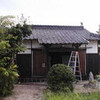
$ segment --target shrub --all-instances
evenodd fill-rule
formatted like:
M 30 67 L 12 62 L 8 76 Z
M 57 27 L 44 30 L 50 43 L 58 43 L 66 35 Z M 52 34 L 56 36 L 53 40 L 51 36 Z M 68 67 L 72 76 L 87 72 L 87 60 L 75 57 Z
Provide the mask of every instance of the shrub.
M 2 66 L 6 66 L 6 64 L 8 68 L 2 67 L 0 66 L 0 97 L 2 97 L 8 95 L 12 93 L 12 89 L 15 87 L 13 85 L 15 81 L 18 77 L 19 76 L 17 72 L 17 65 L 12 65 L 14 64 L 10 65 L 9 66 L 9 61 L 7 62 L 6 63 L 4 59 L 4 63 L 3 61 L 0 61 L 0 65 L 2 64 Z M 5 57 L 6 61 L 9 57 Z
M 65 65 L 63 64 L 56 64 L 51 67 L 49 73 L 48 71 L 47 81 L 48 85 L 49 85 L 51 90 L 56 91 L 60 91 L 66 92 L 70 91 L 68 90 L 73 91 L 73 83 L 75 79 L 75 77 L 71 69 Z

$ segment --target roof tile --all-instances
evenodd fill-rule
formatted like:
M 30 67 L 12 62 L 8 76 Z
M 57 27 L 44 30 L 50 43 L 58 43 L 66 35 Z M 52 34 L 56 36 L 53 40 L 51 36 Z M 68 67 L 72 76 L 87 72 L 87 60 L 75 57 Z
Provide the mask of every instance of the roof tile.
M 100 39 L 99 35 L 91 33 L 85 29 L 84 28 L 83 26 L 57 26 L 41 25 L 32 25 L 33 30 L 33 34 L 32 35 L 25 38 L 26 39 L 38 39 L 39 43 L 42 44 L 71 44 L 76 43 L 74 44 L 81 43 L 88 43 L 88 40 L 100 40 Z

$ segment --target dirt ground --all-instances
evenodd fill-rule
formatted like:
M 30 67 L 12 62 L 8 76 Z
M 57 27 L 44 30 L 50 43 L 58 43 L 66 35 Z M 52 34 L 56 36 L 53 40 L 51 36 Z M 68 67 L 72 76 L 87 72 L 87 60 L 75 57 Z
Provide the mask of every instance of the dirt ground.
M 96 88 L 84 88 L 84 84 L 88 84 L 90 82 L 86 81 L 81 81 L 83 82 L 77 82 L 74 86 L 75 90 L 74 88 L 74 92 L 82 93 L 95 92 L 100 92 L 100 82 L 98 83 L 97 84 Z
M 13 89 L 13 94 L 10 96 L 3 99 L 4 100 L 41 100 L 41 99 L 43 95 L 43 90 L 47 89 L 46 88 L 46 84 L 42 83 L 32 83 L 30 84 L 16 85 L 15 86 L 14 91 Z
M 30 84 L 16 85 L 15 86 L 15 87 L 13 91 L 14 91 L 12 95 L 3 99 L 4 100 L 42 100 L 43 96 L 43 92 L 46 88 L 47 87 L 46 83 L 28 83 Z M 88 83 L 88 81 L 81 81 L 83 82 L 79 82 L 75 84 L 74 85 L 75 89 L 73 90 L 76 92 L 82 93 L 80 92 L 84 93 L 91 92 L 98 92 L 99 91 L 100 93 L 100 82 L 97 87 L 97 88 L 92 89 L 94 88 L 84 88 L 83 85 Z

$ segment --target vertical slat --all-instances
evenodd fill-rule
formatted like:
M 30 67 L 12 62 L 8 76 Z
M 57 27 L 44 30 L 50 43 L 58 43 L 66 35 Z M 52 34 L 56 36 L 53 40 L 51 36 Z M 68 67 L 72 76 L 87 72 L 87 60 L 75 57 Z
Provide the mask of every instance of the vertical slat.
M 17 57 L 17 65 L 19 66 L 18 69 L 19 74 L 21 78 L 24 78 L 31 77 L 31 54 L 18 54 Z
M 99 59 L 98 58 L 98 54 L 87 54 L 86 57 L 87 61 L 86 62 L 87 72 L 87 74 L 88 76 L 91 71 L 94 75 L 97 75 L 99 71 L 98 66 Z M 100 67 L 99 66 L 99 68 L 100 68 Z

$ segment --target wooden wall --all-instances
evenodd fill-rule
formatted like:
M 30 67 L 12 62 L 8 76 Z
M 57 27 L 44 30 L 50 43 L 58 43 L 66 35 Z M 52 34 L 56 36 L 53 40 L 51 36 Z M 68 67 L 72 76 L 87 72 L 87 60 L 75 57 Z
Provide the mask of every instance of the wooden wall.
M 31 61 L 31 54 L 18 54 L 17 57 L 17 65 L 19 66 L 18 71 L 19 69 L 19 74 L 21 78 L 28 78 L 32 76 L 32 69 L 31 64 L 32 64 Z M 85 56 L 85 51 L 83 52 L 79 52 L 80 56 L 81 56 L 82 60 L 80 60 L 84 62 L 85 62 L 85 59 L 82 59 L 86 56 L 86 71 L 88 77 L 90 71 L 92 71 L 94 75 L 100 74 L 100 55 L 96 54 L 86 54 Z M 34 67 L 33 71 L 36 71 L 36 72 L 34 72 L 33 76 L 37 75 L 37 73 L 36 69 L 37 71 L 38 69 L 38 74 L 42 76 L 45 76 L 47 68 L 46 70 L 46 67 L 42 67 L 43 65 L 41 64 L 45 63 L 46 59 L 46 57 L 42 51 L 33 51 L 33 61 L 34 59 L 33 64 Z M 82 62 L 80 62 L 82 66 L 81 67 L 82 73 L 83 75 L 85 71 L 84 67 L 84 64 L 82 64 Z
M 99 73 L 100 67 L 99 68 L 100 64 L 100 61 L 99 63 L 100 59 L 100 55 L 99 57 L 98 54 L 87 54 L 86 57 L 86 67 L 87 77 L 89 75 L 90 71 L 95 75 L 97 75 Z
M 40 50 L 33 50 L 33 77 L 42 77 L 40 76 L 45 77 L 47 73 L 46 59 L 46 55 L 44 51 Z
M 84 50 L 83 50 L 79 51 L 80 66 L 82 75 L 85 75 L 86 74 L 85 70 L 86 72 L 86 51 Z
M 31 54 L 18 54 L 17 57 L 17 64 L 19 67 L 18 68 L 19 74 L 21 78 L 27 78 L 31 77 Z

